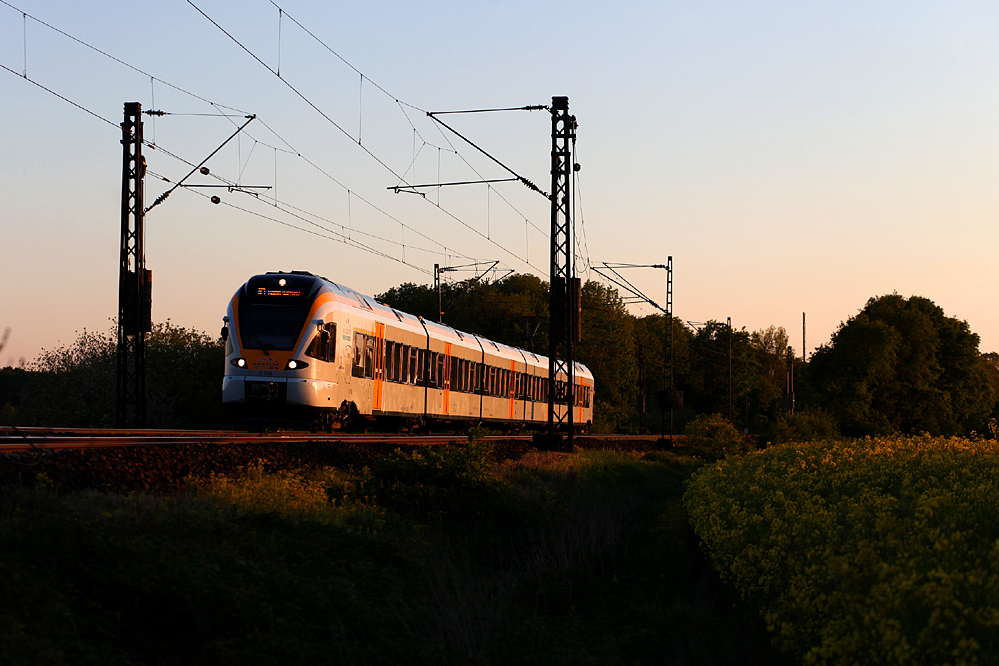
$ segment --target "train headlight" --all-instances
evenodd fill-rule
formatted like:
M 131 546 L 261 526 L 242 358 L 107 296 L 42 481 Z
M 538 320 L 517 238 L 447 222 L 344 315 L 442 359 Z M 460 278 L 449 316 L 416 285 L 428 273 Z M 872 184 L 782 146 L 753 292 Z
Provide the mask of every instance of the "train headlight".
M 286 369 L 289 370 L 293 370 L 302 369 L 308 367 L 308 362 L 292 359 L 287 362 Z
M 239 357 L 241 358 L 234 359 L 229 362 L 235 367 L 241 368 L 245 368 L 247 365 L 245 358 Z

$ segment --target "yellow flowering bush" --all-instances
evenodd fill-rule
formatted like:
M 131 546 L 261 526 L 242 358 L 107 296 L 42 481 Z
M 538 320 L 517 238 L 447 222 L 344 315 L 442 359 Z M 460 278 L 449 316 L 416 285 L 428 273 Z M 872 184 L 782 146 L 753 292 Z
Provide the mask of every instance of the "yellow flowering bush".
M 999 664 L 999 441 L 921 436 L 790 444 L 704 466 L 689 481 L 683 498 L 693 526 L 721 575 L 734 584 L 746 600 L 756 605 L 780 648 L 800 656 L 805 664 Z

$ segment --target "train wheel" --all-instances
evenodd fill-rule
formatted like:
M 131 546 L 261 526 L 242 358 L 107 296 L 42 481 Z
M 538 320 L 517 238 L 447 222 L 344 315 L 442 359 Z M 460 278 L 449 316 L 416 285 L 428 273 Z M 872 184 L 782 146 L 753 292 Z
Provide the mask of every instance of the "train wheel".
M 356 407 L 353 403 L 348 404 L 346 401 L 341 406 L 339 412 L 339 419 L 341 427 L 344 431 L 355 432 L 363 432 L 365 425 Z

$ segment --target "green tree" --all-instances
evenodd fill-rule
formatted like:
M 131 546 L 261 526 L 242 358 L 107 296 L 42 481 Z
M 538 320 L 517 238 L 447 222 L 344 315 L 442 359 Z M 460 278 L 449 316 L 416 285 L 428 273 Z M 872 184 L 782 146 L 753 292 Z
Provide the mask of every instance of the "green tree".
M 999 398 L 999 353 L 993 352 L 982 353 L 980 359 L 983 367 L 988 377 L 994 393 L 997 398 Z M 990 416 L 994 419 L 999 419 L 999 401 L 997 401 L 993 408 Z
M 854 435 L 927 432 L 934 435 L 962 434 L 983 428 L 985 418 L 995 405 L 996 397 L 978 351 L 979 336 L 970 331 L 967 323 L 945 315 L 942 309 L 927 298 L 914 296 L 906 299 L 896 293 L 870 299 L 860 312 L 839 327 L 828 345 L 820 346 L 811 359 L 810 376 L 823 401 L 834 414 L 844 435 Z
M 659 395 L 662 390 L 669 387 L 670 360 L 667 346 L 667 317 L 661 313 L 636 319 L 634 329 L 637 359 L 637 347 L 641 346 L 645 364 L 645 385 L 648 431 L 659 432 L 663 427 L 663 407 L 660 403 Z M 689 390 L 685 384 L 690 374 L 690 362 L 692 331 L 674 316 L 672 322 L 673 350 L 672 356 L 673 384 L 674 390 L 683 391 Z M 693 417 L 693 410 L 689 408 L 686 395 L 684 409 L 673 411 L 674 432 L 681 432 L 684 424 Z M 668 422 L 664 425 L 668 428 Z
M 596 402 L 594 406 L 594 429 L 601 432 L 615 432 L 625 430 L 635 411 L 635 404 L 637 367 L 634 340 L 634 318 L 627 311 L 621 298 L 616 290 L 593 281 L 587 281 L 582 288 L 583 331 L 581 344 L 577 348 L 577 360 L 587 366 L 594 375 Z
M 757 388 L 759 370 L 754 363 L 750 334 L 744 329 L 736 330 L 721 322 L 709 321 L 696 331 L 691 340 L 689 375 L 685 379 L 685 404 L 689 404 L 697 413 L 718 413 L 727 416 L 731 413 L 731 421 L 747 428 L 745 421 L 745 397 L 750 395 L 750 405 Z M 729 367 L 731 367 L 731 403 L 729 388 Z
M 487 336 L 492 340 L 546 354 L 548 342 L 547 326 L 549 293 L 547 283 L 532 275 L 515 274 L 496 282 L 485 280 L 466 280 L 458 283 L 442 283 L 440 300 L 444 323 L 459 330 Z M 438 321 L 438 296 L 432 286 L 406 283 L 375 296 L 376 300 L 390 307 L 433 321 Z
M 587 366 L 594 375 L 596 398 L 594 409 L 594 428 L 599 431 L 625 430 L 634 411 L 636 368 L 633 336 L 634 318 L 629 314 L 616 290 L 591 281 L 582 286 L 582 303 L 583 339 L 577 350 L 577 360 Z M 548 325 L 549 285 L 533 275 L 515 274 L 497 282 L 470 281 L 441 285 L 445 323 L 457 329 L 481 335 L 502 343 L 528 349 L 543 355 L 548 355 Z M 375 296 L 378 301 L 396 309 L 436 320 L 437 296 L 432 287 L 407 283 Z
M 117 330 L 113 328 L 104 334 L 84 330 L 71 345 L 43 351 L 29 366 L 29 371 L 15 407 L 17 423 L 27 425 L 77 427 L 114 427 L 116 414 L 116 366 Z M 169 321 L 155 324 L 146 339 L 146 372 L 147 424 L 152 427 L 175 428 L 207 428 L 222 426 L 221 386 L 224 369 L 224 348 L 221 342 L 202 332 L 173 325 Z

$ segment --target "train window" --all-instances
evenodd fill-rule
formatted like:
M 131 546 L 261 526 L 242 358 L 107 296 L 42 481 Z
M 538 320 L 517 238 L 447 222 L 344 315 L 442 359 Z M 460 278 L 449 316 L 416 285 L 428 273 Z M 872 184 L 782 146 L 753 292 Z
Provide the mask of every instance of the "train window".
M 333 362 L 335 358 L 336 328 L 335 323 L 327 323 L 322 328 L 314 337 L 306 351 L 306 355 L 319 360 L 329 362 Z
M 450 379 L 447 375 L 447 369 L 446 362 L 447 358 L 445 354 L 437 353 L 437 366 L 436 375 L 438 379 L 438 388 L 447 388 Z
M 245 349 L 280 350 L 292 350 L 299 338 L 307 319 L 307 309 L 297 304 L 299 299 L 294 299 L 296 304 L 278 304 L 253 302 L 249 298 L 240 302 L 237 316 L 240 334 L 241 346 Z
M 384 355 L 385 353 L 383 364 L 384 368 L 383 377 L 386 381 L 392 381 L 392 374 L 394 370 L 393 355 L 395 343 L 391 341 L 384 341 Z
M 370 336 L 364 336 L 364 372 L 363 377 L 370 378 L 374 377 L 375 338 Z
M 391 372 L 389 373 L 389 377 L 392 382 L 399 383 L 402 372 L 402 356 L 403 346 L 399 343 L 393 343 L 390 349 L 391 367 Z
M 408 359 L 406 380 L 408 384 L 416 384 L 417 380 L 419 363 L 419 350 L 414 347 L 407 347 L 407 353 Z
M 402 357 L 403 345 L 400 343 L 394 343 L 392 351 L 392 362 L 393 368 L 392 367 L 391 381 L 399 383 L 402 375 Z
M 363 358 L 364 338 L 367 337 L 360 333 L 355 333 L 354 340 L 354 356 L 352 368 L 352 375 L 355 377 L 363 377 Z

